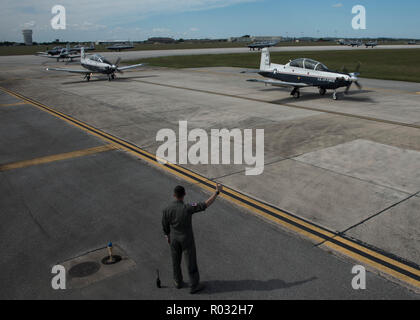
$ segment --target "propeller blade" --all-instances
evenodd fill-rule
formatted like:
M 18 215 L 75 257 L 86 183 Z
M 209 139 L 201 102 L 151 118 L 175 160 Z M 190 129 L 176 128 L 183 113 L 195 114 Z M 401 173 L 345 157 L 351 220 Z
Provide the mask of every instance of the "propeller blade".
M 355 83 L 359 90 L 362 90 L 363 87 L 362 86 L 358 81 L 353 82 Z
M 118 67 L 119 64 L 121 60 L 121 57 L 118 57 L 115 63 L 113 64 Z
M 359 61 L 357 66 L 356 69 L 355 73 L 359 73 L 360 72 L 361 62 Z

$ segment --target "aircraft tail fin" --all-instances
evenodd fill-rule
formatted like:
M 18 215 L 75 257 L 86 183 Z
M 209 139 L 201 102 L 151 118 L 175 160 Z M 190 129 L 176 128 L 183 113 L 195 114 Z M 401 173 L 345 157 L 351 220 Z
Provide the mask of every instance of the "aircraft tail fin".
M 269 69 L 271 62 L 270 56 L 270 52 L 269 52 L 268 48 L 263 48 L 262 50 L 261 57 L 260 70 L 264 71 L 265 70 Z

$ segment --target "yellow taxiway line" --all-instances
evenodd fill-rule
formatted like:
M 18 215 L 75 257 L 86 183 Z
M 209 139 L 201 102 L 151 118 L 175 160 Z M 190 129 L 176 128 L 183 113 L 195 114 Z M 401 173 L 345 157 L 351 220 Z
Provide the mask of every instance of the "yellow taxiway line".
M 0 107 L 9 107 L 13 106 L 24 105 L 28 103 L 24 102 L 15 102 L 17 103 L 2 104 L 0 104 Z
M 37 158 L 33 159 L 16 162 L 4 164 L 0 164 L 0 172 L 5 171 L 33 166 L 48 163 L 69 159 L 76 158 L 99 153 L 115 149 L 115 146 L 112 144 L 108 144 L 100 146 L 71 152 L 58 154 L 47 156 Z
M 221 194 L 223 198 L 244 208 L 248 209 L 256 214 L 318 242 L 322 242 L 322 245 L 357 261 L 360 261 L 373 268 L 385 274 L 387 274 L 416 288 L 420 288 L 420 268 L 416 265 L 399 258 L 386 252 L 371 248 L 356 240 L 348 238 L 344 235 L 328 230 L 311 222 L 263 202 L 250 197 L 230 188 L 225 188 Z M 198 186 L 209 191 L 214 189 L 216 183 L 192 171 L 172 163 L 161 164 L 155 155 L 148 152 L 134 145 L 100 130 L 72 117 L 25 96 L 7 89 L 0 87 L 1 90 L 59 118 L 95 136 L 99 137 L 118 148 L 125 150 L 146 161 L 156 166 Z

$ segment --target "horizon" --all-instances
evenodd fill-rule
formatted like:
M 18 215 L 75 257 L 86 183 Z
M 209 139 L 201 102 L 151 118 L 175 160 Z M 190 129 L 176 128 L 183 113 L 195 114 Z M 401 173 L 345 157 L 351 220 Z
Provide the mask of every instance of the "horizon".
M 420 22 L 418 18 L 420 3 L 413 0 L 405 0 L 403 5 L 395 5 L 389 0 L 368 0 L 351 1 L 326 0 L 316 3 L 306 0 L 301 1 L 300 7 L 308 10 L 294 10 L 296 5 L 290 1 L 281 2 L 273 0 L 180 0 L 175 3 L 169 0 L 154 0 L 152 6 L 148 0 L 121 0 L 116 8 L 114 2 L 107 0 L 92 0 L 87 3 L 77 0 L 71 1 L 65 0 L 61 3 L 66 9 L 66 30 L 54 30 L 50 23 L 53 16 L 51 9 L 56 3 L 50 0 L 39 0 L 35 5 L 29 0 L 23 0 L 18 3 L 9 0 L 5 0 L 0 17 L 0 41 L 23 42 L 22 29 L 33 29 L 33 40 L 38 43 L 52 42 L 56 39 L 67 42 L 81 42 L 114 41 L 121 38 L 127 41 L 144 41 L 151 37 L 170 37 L 176 39 L 223 39 L 250 34 L 254 36 L 278 35 L 287 38 L 377 39 L 378 38 L 401 39 L 420 39 Z M 354 15 L 351 11 L 354 5 L 362 5 L 366 7 L 367 15 L 367 30 L 353 30 L 351 24 Z

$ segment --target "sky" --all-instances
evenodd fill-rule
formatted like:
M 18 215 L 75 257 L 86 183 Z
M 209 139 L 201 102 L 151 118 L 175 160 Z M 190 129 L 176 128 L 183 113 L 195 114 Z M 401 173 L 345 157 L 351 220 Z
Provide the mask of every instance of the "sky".
M 388 37 L 420 39 L 420 0 L 402 0 L 398 1 L 384 0 L 301 0 L 297 1 L 277 0 L 102 0 L 2 0 L 0 14 L 0 41 L 23 41 L 21 29 L 32 29 L 34 41 L 41 42 L 54 40 L 71 41 L 144 40 L 150 37 L 165 36 L 177 38 L 224 38 L 243 35 L 304 37 L 347 37 L 351 38 L 368 37 Z M 365 5 L 367 16 L 367 30 L 352 30 L 352 8 L 356 5 Z M 66 10 L 66 30 L 54 30 L 50 23 L 54 15 L 50 10 L 56 5 L 63 5 Z

